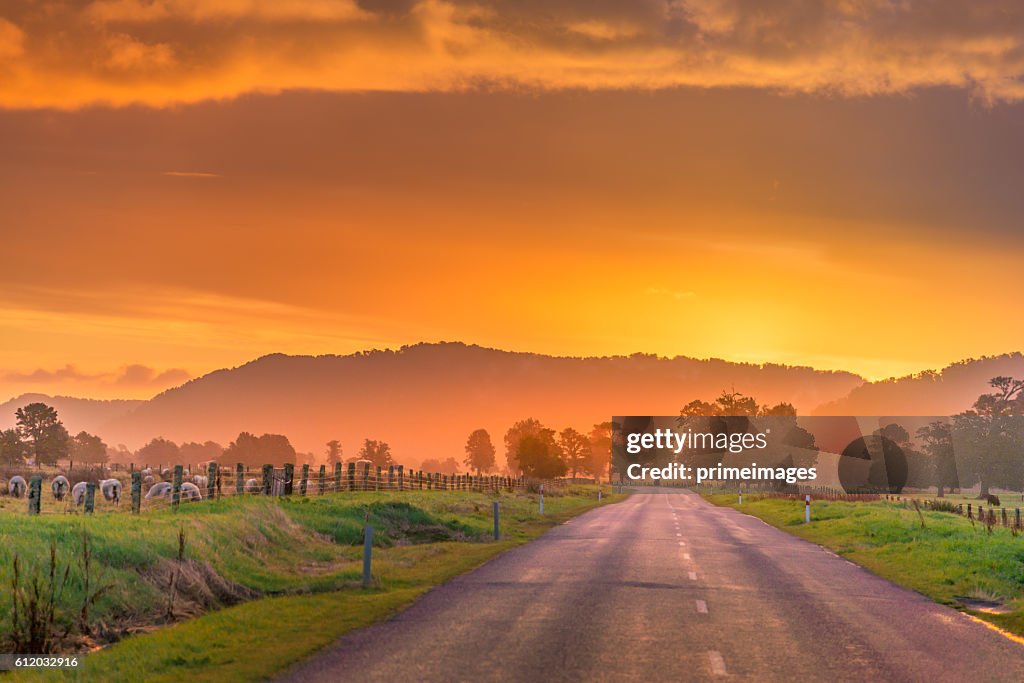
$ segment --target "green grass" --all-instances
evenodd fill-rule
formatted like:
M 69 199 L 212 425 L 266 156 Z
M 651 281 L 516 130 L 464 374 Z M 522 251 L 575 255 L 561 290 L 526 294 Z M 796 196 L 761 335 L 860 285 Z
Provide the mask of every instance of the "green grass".
M 0 582 L 9 586 L 11 557 L 43 558 L 52 539 L 57 542 L 61 564 L 71 560 L 82 530 L 89 532 L 104 580 L 114 586 L 93 609 L 93 623 L 147 626 L 160 623 L 167 604 L 161 581 L 176 564 L 178 530 L 187 531 L 186 557 L 192 565 L 206 567 L 228 585 L 266 597 L 219 609 L 195 599 L 180 612 L 209 610 L 200 616 L 131 637 L 85 657 L 78 671 L 20 673 L 9 680 L 180 680 L 259 680 L 295 662 L 352 629 L 368 625 L 409 604 L 424 591 L 544 532 L 548 528 L 596 505 L 596 487 L 574 487 L 565 495 L 545 495 L 545 516 L 538 516 L 536 495 L 504 493 L 500 498 L 502 541 L 492 541 L 491 495 L 460 492 L 350 493 L 281 500 L 259 498 L 226 499 L 141 515 L 49 516 L 0 515 Z M 361 588 L 362 527 L 367 516 L 375 528 L 374 588 Z M 65 611 L 74 611 L 81 594 L 75 569 Z M 4 600 L 0 612 L 0 633 L 9 633 L 10 600 Z M 608 503 L 622 498 L 605 494 Z
M 995 528 L 990 536 L 984 525 L 972 523 L 963 517 L 949 513 L 922 511 L 925 525 L 922 529 L 918 511 L 893 502 L 854 503 L 834 501 L 815 501 L 812 505 L 812 524 L 804 524 L 804 501 L 746 497 L 741 507 L 733 493 L 705 496 L 715 504 L 729 506 L 757 517 L 792 534 L 821 545 L 885 578 L 930 597 L 936 601 L 975 615 L 1018 635 L 1024 635 L 1024 536 L 1013 536 L 1009 529 Z M 1004 614 L 993 614 L 970 609 L 962 598 L 1000 602 L 1010 611 Z

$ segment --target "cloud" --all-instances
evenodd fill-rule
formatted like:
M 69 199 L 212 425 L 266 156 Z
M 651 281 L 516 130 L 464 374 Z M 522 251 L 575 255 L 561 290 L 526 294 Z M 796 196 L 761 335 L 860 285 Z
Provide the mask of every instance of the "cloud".
M 196 178 L 218 178 L 223 177 L 219 174 L 207 172 L 185 171 L 164 171 L 161 175 L 173 177 Z
M 59 384 L 74 383 L 132 388 L 146 388 L 161 389 L 178 385 L 190 379 L 191 375 L 185 369 L 173 368 L 161 371 L 143 364 L 130 364 L 114 370 L 105 372 L 88 372 L 80 370 L 74 365 L 69 364 L 52 370 L 40 368 L 26 372 L 20 371 L 9 371 L 0 375 L 7 382 L 23 384 Z
M 952 87 L 990 103 L 1024 99 L 1024 6 L 1015 0 L 979 3 L 968 0 L 849 0 L 766 3 L 749 0 L 638 0 L 628 3 L 605 0 L 419 0 L 401 3 L 368 0 L 9 0 L 0 11 L 0 106 L 74 108 L 98 103 L 167 105 L 297 89 L 337 91 L 458 91 L 475 88 L 546 89 L 633 89 L 741 87 L 850 96 L 907 93 L 921 88 Z

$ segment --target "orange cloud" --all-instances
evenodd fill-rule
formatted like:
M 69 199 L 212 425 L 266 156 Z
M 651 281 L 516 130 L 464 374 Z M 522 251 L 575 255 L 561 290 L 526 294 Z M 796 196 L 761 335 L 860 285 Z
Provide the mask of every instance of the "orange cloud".
M 173 368 L 161 371 L 142 364 L 131 364 L 115 370 L 100 372 L 89 372 L 81 370 L 74 365 L 69 364 L 53 370 L 39 368 L 28 372 L 12 371 L 5 372 L 0 375 L 3 381 L 23 385 L 46 385 L 76 383 L 88 385 L 101 385 L 122 387 L 136 389 L 162 389 L 177 385 L 191 378 L 191 374 L 182 368 Z
M 98 0 L 84 3 L 11 1 L 0 12 L 0 106 L 74 108 L 97 103 L 163 105 L 233 97 L 246 93 L 309 89 L 333 91 L 460 91 L 479 87 L 549 89 L 654 89 L 676 87 L 750 87 L 784 91 L 868 95 L 955 86 L 989 102 L 1024 99 L 1024 12 L 1016 1 L 975 3 L 964 0 L 921 3 L 850 0 L 825 4 L 810 1 L 766 4 L 749 0 L 648 0 L 618 5 L 570 0 L 541 2 L 419 0 L 402 9 L 368 10 L 380 0 Z

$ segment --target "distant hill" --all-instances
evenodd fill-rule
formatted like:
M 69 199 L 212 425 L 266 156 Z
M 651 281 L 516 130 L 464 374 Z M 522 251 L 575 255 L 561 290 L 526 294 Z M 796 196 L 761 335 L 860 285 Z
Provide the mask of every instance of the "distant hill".
M 1006 375 L 1024 379 L 1024 354 L 1016 353 L 966 360 L 952 364 L 939 371 L 928 371 L 898 378 L 866 383 L 853 389 L 848 396 L 822 404 L 810 413 L 817 415 L 912 416 L 951 415 L 970 408 L 979 395 L 988 391 L 988 381 L 995 376 Z
M 534 416 L 553 429 L 572 426 L 583 431 L 615 414 L 674 414 L 691 399 L 712 399 L 729 387 L 765 402 L 790 401 L 803 411 L 847 395 L 864 380 L 855 374 L 769 364 L 759 365 L 678 357 L 670 359 L 640 354 L 627 357 L 578 358 L 503 351 L 456 343 L 410 345 L 397 351 L 372 351 L 343 356 L 266 356 L 236 368 L 216 371 L 161 394 L 106 425 L 101 435 L 110 443 L 125 443 L 134 449 L 156 435 L 179 441 L 212 439 L 226 444 L 241 431 L 285 433 L 298 450 L 322 453 L 326 440 L 341 439 L 346 456 L 353 455 L 364 438 L 388 440 L 398 461 L 414 465 L 429 457 L 461 457 L 468 432 L 480 427 L 488 429 L 503 461 L 503 432 L 516 420 Z
M 59 417 L 72 434 L 85 430 L 95 433 L 102 432 L 107 424 L 113 420 L 123 417 L 145 401 L 138 400 L 101 400 L 28 393 L 17 397 L 0 404 L 0 428 L 4 429 L 12 427 L 16 424 L 15 414 L 16 410 L 33 402 L 42 402 L 57 409 Z

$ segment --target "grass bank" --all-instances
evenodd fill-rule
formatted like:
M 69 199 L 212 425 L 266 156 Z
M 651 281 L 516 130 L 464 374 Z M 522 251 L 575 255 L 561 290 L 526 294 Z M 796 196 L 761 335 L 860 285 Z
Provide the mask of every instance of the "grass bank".
M 832 501 L 814 501 L 812 509 L 812 524 L 803 524 L 804 506 L 803 501 L 747 497 L 740 506 L 734 493 L 705 496 L 715 504 L 733 507 L 797 536 L 821 545 L 887 579 L 987 621 L 1015 634 L 1024 636 L 1024 536 L 1014 536 L 1009 529 L 995 528 L 990 535 L 986 527 L 954 514 L 906 509 L 902 503 L 885 502 L 859 503 Z
M 260 680 L 328 644 L 347 631 L 375 622 L 411 602 L 426 590 L 544 532 L 552 526 L 597 505 L 595 487 L 571 487 L 564 495 L 545 495 L 545 516 L 537 514 L 537 495 L 504 493 L 500 498 L 502 541 L 492 540 L 491 495 L 462 492 L 348 493 L 285 500 L 260 498 L 225 499 L 137 516 L 110 515 L 87 517 L 0 515 L 0 582 L 10 586 L 13 556 L 18 555 L 26 565 L 46 565 L 51 541 L 56 544 L 58 567 L 71 567 L 59 618 L 73 624 L 87 592 L 79 555 L 81 533 L 87 533 L 92 547 L 91 585 L 109 586 L 89 609 L 89 637 L 71 646 L 86 647 L 91 639 L 118 642 L 85 656 L 78 671 L 38 673 L 22 672 L 8 680 L 166 680 Z M 367 518 L 375 526 L 374 588 L 361 588 L 362 526 Z M 11 603 L 9 597 L 0 608 L 0 634 L 11 637 Z M 179 534 L 185 535 L 184 551 L 179 560 Z M 606 504 L 622 497 L 605 495 Z

